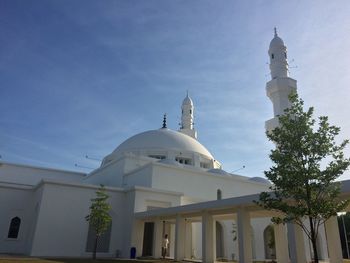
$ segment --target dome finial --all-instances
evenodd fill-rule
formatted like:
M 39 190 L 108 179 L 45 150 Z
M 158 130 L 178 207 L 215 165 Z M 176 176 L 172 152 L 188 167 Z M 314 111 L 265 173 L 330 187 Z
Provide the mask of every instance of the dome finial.
M 163 128 L 167 128 L 167 122 L 166 124 L 167 121 L 166 116 L 166 112 L 163 117 L 163 124 L 162 128 L 165 129 Z
M 274 35 L 275 37 L 278 36 L 277 32 L 277 28 L 275 26 L 274 29 Z
M 186 97 L 189 97 L 189 90 L 187 89 Z

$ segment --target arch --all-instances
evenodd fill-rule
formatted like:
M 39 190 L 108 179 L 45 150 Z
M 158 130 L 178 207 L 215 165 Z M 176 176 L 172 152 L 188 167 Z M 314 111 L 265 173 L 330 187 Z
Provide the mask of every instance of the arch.
M 12 238 L 17 239 L 18 237 L 19 232 L 20 228 L 21 220 L 20 218 L 16 216 L 17 217 L 12 218 L 10 224 L 8 234 L 8 238 Z
M 222 198 L 222 190 L 221 189 L 217 189 L 217 200 L 221 200 Z
M 266 259 L 276 259 L 276 253 L 275 240 L 274 229 L 272 225 L 268 225 L 265 229 L 263 233 L 264 240 L 265 256 Z
M 217 259 L 221 259 L 224 258 L 224 232 L 222 224 L 220 222 L 216 221 L 216 257 Z

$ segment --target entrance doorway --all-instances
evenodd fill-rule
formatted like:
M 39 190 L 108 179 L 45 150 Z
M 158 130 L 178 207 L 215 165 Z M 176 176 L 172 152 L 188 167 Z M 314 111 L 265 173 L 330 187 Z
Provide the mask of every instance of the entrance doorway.
M 142 256 L 153 256 L 153 249 L 154 231 L 154 222 L 146 222 L 144 226 L 144 236 L 143 241 Z
M 266 259 L 276 259 L 276 251 L 275 244 L 274 229 L 272 225 L 270 225 L 266 227 L 263 234 L 264 238 L 265 256 Z
M 220 222 L 216 221 L 216 255 L 217 259 L 220 259 L 224 258 L 224 243 L 223 228 Z

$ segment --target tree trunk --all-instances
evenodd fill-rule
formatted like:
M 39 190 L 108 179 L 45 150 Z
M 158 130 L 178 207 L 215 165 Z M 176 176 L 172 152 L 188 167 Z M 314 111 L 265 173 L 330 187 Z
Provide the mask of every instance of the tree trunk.
M 310 228 L 311 232 L 311 240 L 314 256 L 314 261 L 312 262 L 316 263 L 320 263 L 319 262 L 317 247 L 317 236 L 314 228 L 313 223 L 312 217 L 309 217 Z
M 98 240 L 99 236 L 97 235 L 96 234 L 95 240 L 93 253 L 93 257 L 94 261 L 96 258 L 97 250 Z

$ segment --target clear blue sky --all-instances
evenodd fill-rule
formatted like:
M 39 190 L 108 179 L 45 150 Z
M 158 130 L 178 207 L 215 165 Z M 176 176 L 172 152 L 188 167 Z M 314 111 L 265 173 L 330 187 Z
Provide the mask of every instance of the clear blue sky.
M 315 106 L 316 115 L 329 115 L 331 123 L 342 127 L 341 138 L 350 138 L 350 66 L 350 1 L 187 1 L 86 1 L 51 0 L 45 1 L 30 1 L 0 0 L 0 153 L 4 161 L 15 162 L 73 170 L 90 171 L 74 167 L 75 163 L 96 168 L 98 163 L 84 158 L 85 154 L 100 158 L 108 154 L 127 138 L 142 131 L 161 128 L 163 112 L 168 113 L 168 127 L 178 129 L 181 103 L 188 89 L 195 104 L 195 125 L 201 141 L 223 165 L 225 170 L 230 171 L 246 166 L 240 173 L 249 176 L 263 176 L 263 172 L 271 165 L 268 154 L 273 145 L 267 141 L 264 132 L 264 122 L 272 117 L 272 105 L 265 93 L 265 84 L 269 79 L 269 74 L 267 50 L 275 25 L 288 48 L 289 58 L 294 60 L 289 74 L 298 81 L 298 91 L 307 106 Z M 350 178 L 349 171 L 343 178 Z

